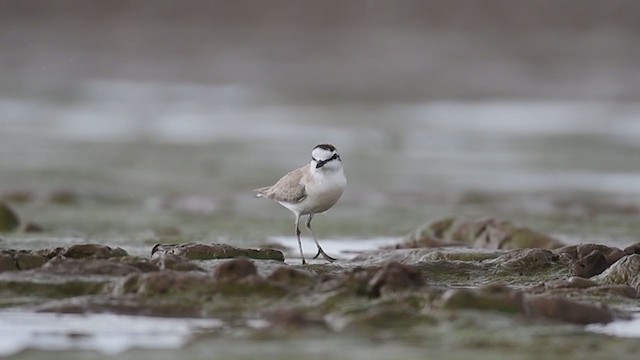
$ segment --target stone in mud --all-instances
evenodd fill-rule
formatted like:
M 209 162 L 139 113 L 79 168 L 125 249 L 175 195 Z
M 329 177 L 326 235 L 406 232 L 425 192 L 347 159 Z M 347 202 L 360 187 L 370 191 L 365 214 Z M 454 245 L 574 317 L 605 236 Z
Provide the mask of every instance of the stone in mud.
M 10 254 L 0 253 L 0 272 L 9 271 L 13 271 L 17 270 L 17 267 L 15 262 L 13 258 Z
M 584 325 L 596 323 L 608 323 L 614 320 L 612 312 L 606 306 L 599 306 L 572 301 L 564 298 L 539 295 L 530 296 L 525 299 L 525 304 L 528 316 L 537 317 L 542 317 L 567 322 Z
M 618 248 L 597 244 L 583 244 L 579 245 L 565 246 L 554 251 L 561 256 L 565 256 L 571 259 L 571 267 L 573 272 L 577 276 L 588 278 L 599 274 L 621 258 L 626 253 Z
M 312 325 L 324 325 L 324 321 L 311 319 L 307 316 L 305 312 L 299 309 L 290 309 L 278 309 L 266 315 L 266 319 L 269 321 L 271 329 L 272 328 L 283 330 L 293 330 Z
M 133 275 L 127 278 L 114 289 L 116 295 L 127 293 L 135 293 L 146 296 L 173 295 L 179 295 L 187 297 L 194 295 L 208 295 L 213 294 L 215 287 L 215 280 L 210 276 L 206 274 L 198 272 L 185 272 L 169 270 L 167 271 L 155 272 L 138 275 Z
M 69 205 L 73 204 L 77 202 L 79 198 L 78 194 L 71 191 L 71 190 L 62 189 L 51 192 L 48 196 L 48 201 L 55 204 L 64 205 Z
M 442 296 L 442 306 L 446 309 L 471 309 L 495 311 L 511 313 L 520 313 L 524 312 L 522 292 L 500 285 L 492 285 L 476 289 L 448 289 Z
M 404 265 L 397 262 L 391 262 L 386 264 L 375 273 L 368 283 L 368 293 L 370 297 L 377 297 L 391 295 L 400 291 L 417 287 L 423 285 L 420 270 L 416 267 L 408 265 Z
M 80 259 L 54 258 L 48 262 L 42 267 L 41 271 L 48 273 L 63 275 L 94 275 L 117 276 L 123 276 L 135 273 L 140 273 L 141 271 L 137 268 L 133 266 L 118 262 L 104 259 Z
M 145 258 L 141 258 L 133 256 L 127 256 L 123 257 L 120 257 L 108 259 L 111 261 L 117 262 L 132 266 L 138 269 L 142 272 L 146 273 L 160 271 L 160 268 L 151 260 Z
M 26 233 L 40 233 L 44 231 L 43 227 L 36 223 L 30 222 L 26 224 L 23 230 Z
M 34 255 L 27 252 L 19 251 L 14 255 L 14 259 L 16 263 L 18 269 L 23 270 L 28 270 L 42 267 L 49 260 L 42 256 Z
M 635 243 L 625 248 L 624 251 L 625 255 L 638 254 L 640 254 L 640 242 Z
M 553 251 L 558 254 L 568 256 L 572 260 L 579 260 L 585 257 L 591 253 L 595 250 L 602 252 L 605 257 L 611 256 L 615 256 L 620 253 L 620 249 L 615 247 L 611 247 L 606 245 L 588 243 L 590 244 L 584 244 L 564 246 Z
M 0 195 L 0 199 L 8 202 L 17 203 L 27 203 L 34 200 L 35 196 L 32 192 L 28 191 L 18 190 L 13 191 L 5 192 Z
M 603 285 L 611 285 L 615 284 L 622 285 L 628 285 L 640 291 L 640 254 L 632 254 L 624 257 L 619 260 L 602 273 L 593 278 L 594 280 Z
M 176 255 L 166 254 L 162 254 L 161 256 L 155 257 L 151 260 L 151 264 L 155 265 L 158 269 L 162 271 L 166 270 L 185 271 L 198 271 L 202 272 L 206 271 L 194 263 L 182 257 Z
M 584 289 L 592 287 L 598 286 L 598 283 L 593 280 L 582 277 L 571 276 L 568 280 L 559 280 L 548 282 L 544 284 L 546 289 L 559 289 L 563 288 L 578 289 Z
M 177 244 L 171 245 L 155 244 L 152 250 L 152 256 L 158 254 L 172 254 L 184 257 L 191 260 L 205 260 L 216 259 L 237 258 L 242 257 L 263 260 L 271 260 L 284 261 L 284 256 L 282 252 L 274 249 L 258 249 L 240 248 L 226 244 L 210 244 L 212 245 L 188 243 L 186 244 Z
M 544 249 L 521 249 L 514 250 L 504 254 L 493 260 L 487 262 L 497 265 L 498 268 L 509 273 L 524 275 L 530 275 L 555 269 L 560 270 L 566 269 L 566 265 L 559 256 L 550 250 Z
M 410 234 L 405 239 L 405 243 L 418 242 L 430 237 L 436 240 L 441 240 L 446 246 L 464 244 L 475 248 L 498 249 L 536 248 L 553 249 L 561 247 L 562 243 L 556 239 L 525 227 L 519 226 L 511 222 L 492 218 L 475 220 L 467 220 L 448 217 L 429 224 Z
M 294 268 L 290 266 L 279 266 L 268 276 L 267 280 L 280 284 L 287 286 L 308 286 L 314 282 L 313 274 L 309 273 L 309 272 Z
M 383 248 L 396 249 L 424 248 L 434 248 L 452 246 L 466 246 L 461 243 L 446 243 L 442 241 L 429 236 L 425 236 L 417 239 L 407 239 L 400 243 L 390 246 Z
M 20 221 L 18 216 L 15 212 L 6 202 L 0 201 L 0 232 L 8 232 L 16 230 L 20 226 Z
M 122 257 L 128 255 L 126 251 L 119 247 L 113 248 L 105 245 L 95 244 L 79 244 L 70 246 L 63 250 L 60 254 L 61 255 L 68 258 L 72 258 L 76 259 L 81 258 L 89 258 L 106 259 L 114 257 Z
M 257 275 L 257 269 L 253 263 L 249 260 L 244 258 L 239 258 L 224 262 L 220 264 L 213 269 L 213 276 L 216 280 L 221 281 L 232 281 L 241 279 L 252 276 Z
M 609 264 L 605 256 L 600 250 L 594 250 L 586 256 L 572 264 L 572 270 L 576 276 L 587 278 L 591 278 L 591 277 L 601 273 L 609 267 Z

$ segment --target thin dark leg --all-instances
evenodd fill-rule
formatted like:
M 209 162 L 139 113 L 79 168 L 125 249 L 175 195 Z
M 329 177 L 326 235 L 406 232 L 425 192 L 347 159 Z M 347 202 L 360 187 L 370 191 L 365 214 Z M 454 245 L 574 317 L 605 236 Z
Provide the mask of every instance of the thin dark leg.
M 295 214 L 295 230 L 298 243 L 299 247 L 300 254 L 302 259 L 302 265 L 306 264 L 305 258 L 303 252 L 300 236 L 301 230 L 300 232 L 299 225 L 300 216 L 299 214 Z
M 313 217 L 313 214 L 310 214 L 308 218 L 306 223 L 306 227 L 308 228 L 311 233 L 315 243 L 317 247 L 317 252 L 315 256 L 313 258 L 315 259 L 322 255 L 324 259 L 330 262 L 336 261 L 337 259 L 327 255 L 321 247 L 311 227 L 311 221 Z

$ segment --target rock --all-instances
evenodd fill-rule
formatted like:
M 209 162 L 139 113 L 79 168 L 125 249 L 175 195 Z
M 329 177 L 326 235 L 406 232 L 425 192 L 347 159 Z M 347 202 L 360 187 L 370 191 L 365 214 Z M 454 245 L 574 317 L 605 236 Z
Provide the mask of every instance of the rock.
M 521 249 L 511 251 L 489 262 L 496 264 L 501 271 L 508 273 L 517 273 L 521 275 L 532 275 L 536 273 L 544 272 L 555 268 L 566 270 L 566 265 L 559 256 L 550 250 L 544 249 Z
M 279 266 L 268 276 L 267 280 L 280 284 L 287 286 L 292 286 L 296 287 L 303 286 L 308 286 L 314 282 L 314 277 L 312 273 L 294 268 L 290 266 Z
M 593 279 L 602 285 L 628 285 L 640 291 L 640 254 L 632 254 L 624 257 L 619 260 L 602 273 Z
M 486 310 L 513 313 L 520 313 L 524 312 L 522 292 L 508 288 L 509 287 L 498 285 L 491 285 L 486 287 L 475 289 L 449 289 L 441 297 L 442 305 L 445 309 L 469 309 Z
M 324 325 L 323 320 L 313 320 L 309 319 L 305 312 L 299 309 L 278 309 L 266 315 L 266 319 L 269 321 L 271 328 L 283 330 L 293 330 L 302 328 L 311 325 Z
M 27 203 L 33 201 L 35 197 L 34 193 L 29 191 L 16 190 L 14 191 L 5 192 L 0 195 L 0 199 L 8 202 L 17 203 Z
M 561 242 L 551 237 L 525 227 L 519 226 L 511 222 L 492 218 L 475 220 L 467 220 L 448 217 L 423 226 L 416 231 L 406 236 L 402 244 L 420 244 L 435 245 L 438 241 L 447 246 L 464 244 L 475 248 L 496 249 L 537 248 L 554 249 L 563 246 Z
M 624 251 L 625 255 L 638 254 L 640 254 L 640 242 L 635 243 L 625 248 Z
M 77 259 L 55 258 L 44 265 L 40 271 L 48 273 L 71 276 L 69 275 L 95 275 L 118 276 L 123 276 L 131 274 L 139 273 L 142 271 L 133 266 L 119 262 L 102 259 Z
M 109 283 L 104 281 L 84 281 L 73 279 L 66 281 L 57 281 L 53 282 L 43 281 L 34 281 L 31 279 L 13 280 L 6 280 L 0 279 L 0 298 L 6 299 L 11 297 L 15 297 L 23 301 L 30 298 L 32 302 L 34 298 L 51 299 L 56 299 L 69 298 L 79 296 L 94 295 L 101 294 Z
M 399 291 L 420 286 L 423 284 L 420 271 L 417 267 L 402 264 L 395 262 L 391 262 L 386 264 L 375 273 L 368 283 L 368 293 L 370 297 L 379 297 L 382 295 L 391 295 Z
M 0 232 L 8 232 L 16 230 L 20 226 L 20 221 L 18 216 L 15 212 L 6 202 L 0 201 Z
M 586 256 L 572 264 L 572 270 L 576 276 L 587 278 L 594 276 L 603 272 L 609 265 L 605 256 L 600 250 L 594 250 Z
M 9 271 L 13 271 L 18 270 L 15 262 L 12 256 L 8 254 L 0 253 L 0 272 Z
M 166 254 L 162 254 L 161 256 L 155 257 L 150 262 L 157 267 L 161 271 L 167 270 L 184 271 L 199 271 L 203 272 L 206 271 L 194 263 L 182 257 L 176 255 Z
M 230 281 L 242 279 L 250 276 L 257 275 L 257 269 L 253 263 L 249 259 L 239 258 L 224 262 L 220 264 L 213 269 L 213 276 L 216 280 L 221 281 Z
M 592 287 L 598 286 L 598 283 L 590 279 L 582 277 L 571 276 L 568 280 L 558 280 L 546 283 L 545 284 L 545 289 L 559 289 L 563 288 L 578 289 L 586 289 Z
M 31 222 L 30 222 L 26 224 L 23 231 L 26 233 L 40 233 L 44 231 L 43 227 L 38 224 Z
M 571 260 L 571 268 L 574 274 L 581 277 L 589 278 L 601 273 L 611 265 L 626 254 L 618 248 L 597 244 L 581 244 L 579 245 L 566 246 L 555 250 L 557 254 L 567 257 Z
M 88 257 L 100 259 L 105 259 L 115 257 L 122 257 L 128 255 L 126 251 L 119 247 L 113 248 L 105 245 L 95 244 L 80 244 L 74 245 L 68 247 L 61 252 L 61 255 L 68 258 L 88 258 Z
M 210 295 L 214 293 L 215 285 L 215 280 L 210 276 L 206 274 L 198 272 L 185 272 L 169 270 L 167 271 L 155 272 L 130 276 L 116 286 L 114 290 L 116 295 L 131 293 L 148 296 L 179 295 L 183 297 L 206 295 Z
M 282 252 L 274 249 L 256 249 L 240 248 L 226 244 L 213 244 L 209 245 L 201 244 L 188 243 L 186 244 L 178 244 L 170 245 L 156 244 L 152 250 L 152 256 L 158 254 L 172 254 L 184 257 L 191 260 L 204 260 L 217 259 L 236 258 L 241 257 L 264 260 L 271 260 L 284 261 L 284 256 Z
M 451 246 L 466 246 L 465 244 L 459 243 L 445 243 L 444 241 L 436 239 L 430 236 L 426 236 L 416 239 L 408 239 L 398 244 L 397 244 L 383 248 L 396 249 L 423 248 L 433 248 Z
M 41 256 L 45 257 L 49 259 L 59 256 L 66 250 L 66 248 L 60 247 L 55 247 L 57 248 L 53 248 L 34 250 L 30 253 Z
M 589 243 L 590 244 L 585 244 L 565 246 L 554 250 L 554 252 L 560 255 L 564 255 L 568 256 L 572 260 L 578 260 L 582 259 L 593 252 L 595 250 L 597 250 L 607 257 L 613 254 L 619 253 L 620 249 L 618 248 L 608 246 L 599 244 L 595 244 Z
M 55 204 L 64 205 L 70 205 L 78 202 L 79 196 L 75 193 L 73 191 L 64 189 L 60 189 L 52 192 L 48 196 L 48 201 Z
M 614 318 L 612 313 L 606 306 L 597 306 L 573 301 L 558 297 L 554 297 L 541 295 L 530 296 L 525 299 L 525 305 L 529 316 L 536 317 L 542 317 L 567 322 L 584 325 L 596 323 L 610 323 Z
M 128 256 L 124 257 L 111 258 L 110 261 L 118 262 L 129 265 L 134 267 L 145 273 L 152 272 L 160 271 L 160 267 L 151 260 L 145 258 L 141 258 L 133 256 Z
M 18 269 L 23 270 L 28 270 L 42 267 L 49 260 L 42 256 L 34 255 L 27 252 L 19 252 L 14 255 L 14 259 L 16 263 Z

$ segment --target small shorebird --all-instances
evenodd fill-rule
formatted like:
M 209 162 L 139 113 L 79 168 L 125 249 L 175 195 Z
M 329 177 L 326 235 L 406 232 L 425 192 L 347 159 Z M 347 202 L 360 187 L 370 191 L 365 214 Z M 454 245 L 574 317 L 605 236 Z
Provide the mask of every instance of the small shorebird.
M 317 252 L 314 259 L 321 255 L 328 261 L 335 261 L 336 259 L 326 254 L 320 245 L 311 227 L 311 221 L 315 213 L 322 213 L 331 208 L 338 200 L 346 187 L 346 180 L 341 159 L 333 145 L 327 144 L 320 144 L 313 148 L 311 163 L 290 172 L 277 181 L 274 185 L 254 190 L 255 196 L 275 200 L 295 214 L 295 231 L 303 264 L 306 264 L 301 242 L 299 224 L 301 216 L 308 215 L 306 226 L 311 233 L 317 247 Z

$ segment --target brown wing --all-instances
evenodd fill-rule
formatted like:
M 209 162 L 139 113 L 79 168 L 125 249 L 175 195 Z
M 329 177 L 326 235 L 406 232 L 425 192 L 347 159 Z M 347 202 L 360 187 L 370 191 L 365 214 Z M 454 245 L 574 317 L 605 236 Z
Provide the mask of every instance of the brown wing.
M 307 195 L 303 184 L 301 184 L 301 180 L 304 174 L 305 166 L 290 172 L 283 177 L 275 184 L 267 189 L 266 191 L 261 191 L 261 196 L 278 201 L 290 203 L 297 203 L 305 199 Z

